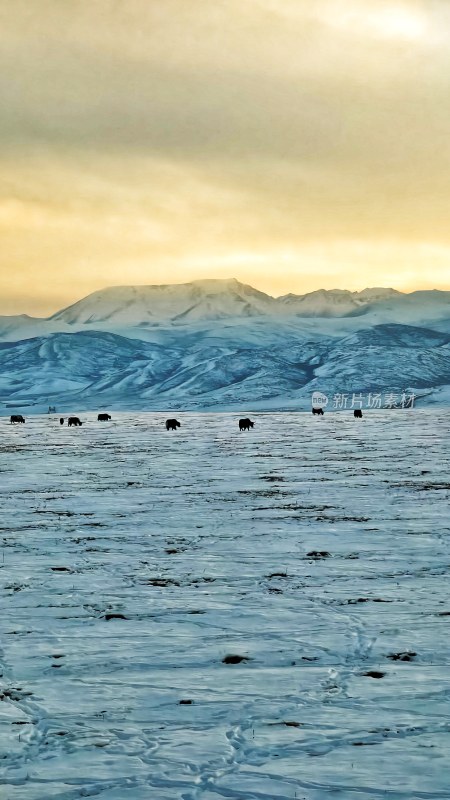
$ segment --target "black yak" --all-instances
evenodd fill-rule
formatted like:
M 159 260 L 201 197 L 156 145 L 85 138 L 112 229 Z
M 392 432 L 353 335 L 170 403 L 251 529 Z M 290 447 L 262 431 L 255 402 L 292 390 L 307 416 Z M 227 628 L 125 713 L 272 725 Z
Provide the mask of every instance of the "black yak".
M 109 414 L 105 413 L 99 413 L 97 419 L 99 421 L 107 421 L 111 420 L 111 416 Z
M 167 431 L 172 430 L 176 430 L 179 426 L 180 428 L 181 424 L 178 420 L 174 419 L 168 419 L 165 424 L 166 428 Z
M 10 424 L 15 423 L 25 423 L 25 418 L 21 415 L 17 414 L 19 415 L 11 415 L 10 420 Z
M 244 418 L 239 420 L 239 430 L 242 431 L 247 431 L 251 429 L 249 428 L 253 428 L 255 423 L 248 418 Z
M 354 409 L 354 417 L 357 418 L 361 418 L 363 417 L 362 410 L 360 409 Z
M 68 420 L 68 426 L 81 426 L 82 424 L 81 420 L 77 417 L 69 417 Z
M 315 415 L 323 415 L 324 413 L 323 409 L 321 408 L 314 408 L 313 406 L 312 410 L 312 414 Z
M 64 423 L 64 418 L 60 418 L 60 425 L 63 425 Z

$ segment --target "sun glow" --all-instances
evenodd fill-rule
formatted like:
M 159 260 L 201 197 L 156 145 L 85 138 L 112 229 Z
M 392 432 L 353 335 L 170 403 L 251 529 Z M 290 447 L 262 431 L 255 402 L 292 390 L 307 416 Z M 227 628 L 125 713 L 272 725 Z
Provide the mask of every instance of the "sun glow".
M 382 5 L 382 7 L 362 10 L 353 9 L 344 14 L 340 23 L 345 27 L 377 38 L 394 39 L 400 39 L 411 41 L 422 39 L 426 35 L 428 27 L 426 17 L 419 9 L 414 10 L 403 5 Z
M 0 4 L 2 63 L 6 90 L 2 96 L 0 136 L 0 234 L 3 248 L 0 275 L 0 314 L 50 314 L 79 297 L 109 285 L 181 283 L 200 278 L 236 278 L 271 294 L 304 293 L 319 288 L 388 286 L 407 291 L 422 287 L 450 290 L 450 195 L 446 179 L 449 164 L 450 0 L 203 0 L 200 4 L 186 0 L 70 3 L 57 0 L 4 0 Z

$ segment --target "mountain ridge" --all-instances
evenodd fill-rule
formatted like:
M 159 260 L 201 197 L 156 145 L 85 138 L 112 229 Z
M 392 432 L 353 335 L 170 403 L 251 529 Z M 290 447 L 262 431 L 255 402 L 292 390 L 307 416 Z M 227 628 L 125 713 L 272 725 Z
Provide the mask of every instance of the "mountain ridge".
M 16 342 L 0 343 L 0 409 L 23 408 L 31 404 L 42 411 L 50 404 L 58 407 L 58 411 L 101 407 L 191 410 L 264 407 L 308 409 L 312 391 L 320 390 L 331 396 L 338 392 L 401 391 L 410 390 L 423 397 L 444 396 L 450 389 L 450 335 L 414 326 L 380 325 L 337 339 L 307 340 L 301 337 L 278 338 L 276 328 L 268 333 L 264 346 L 235 339 L 186 340 L 182 330 L 177 339 L 164 343 L 146 342 L 103 331 L 86 330 L 69 333 L 55 333 Z
M 395 311 L 395 306 L 403 308 L 420 303 L 429 306 L 440 304 L 447 304 L 450 317 L 450 291 L 440 290 L 423 290 L 407 293 L 387 287 L 368 287 L 359 291 L 343 289 L 319 289 L 303 294 L 292 293 L 274 297 L 234 278 L 226 279 L 204 279 L 178 284 L 118 285 L 97 290 L 46 317 L 34 317 L 24 314 L 0 317 L 1 326 L 43 326 L 47 324 L 90 325 L 102 323 L 110 323 L 119 326 L 157 325 L 163 323 L 182 324 L 206 320 L 261 316 L 311 318 L 342 318 L 367 314 L 378 309 Z
M 60 410 L 110 405 L 114 408 L 218 409 L 239 407 L 306 408 L 314 389 L 328 393 L 391 390 L 402 392 L 409 386 L 429 402 L 450 400 L 450 292 L 429 289 L 405 294 L 389 288 L 374 287 L 355 292 L 348 290 L 319 290 L 311 293 L 274 298 L 234 279 L 220 280 L 211 279 L 185 284 L 113 287 L 94 292 L 48 318 L 33 318 L 27 315 L 0 317 L 0 408 L 53 405 Z

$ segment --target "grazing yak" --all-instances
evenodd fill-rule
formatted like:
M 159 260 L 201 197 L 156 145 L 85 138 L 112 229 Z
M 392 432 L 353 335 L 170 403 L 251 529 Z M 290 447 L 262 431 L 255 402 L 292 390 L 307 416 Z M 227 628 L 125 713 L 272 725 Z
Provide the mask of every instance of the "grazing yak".
M 111 416 L 109 414 L 105 413 L 99 413 L 97 419 L 99 421 L 107 421 L 111 420 Z
M 68 426 L 82 426 L 82 424 L 81 420 L 77 417 L 69 417 L 68 420 Z
M 181 424 L 178 420 L 174 419 L 168 419 L 165 424 L 166 428 L 167 431 L 171 430 L 175 431 L 177 428 L 181 426 Z
M 10 424 L 17 423 L 25 423 L 25 418 L 21 415 L 11 415 L 10 420 Z
M 253 428 L 255 423 L 248 418 L 244 418 L 239 420 L 239 430 L 242 431 L 247 431 L 251 429 L 249 428 Z
M 312 414 L 315 415 L 323 415 L 324 413 L 323 409 L 321 408 L 317 408 L 313 407 L 312 410 Z
M 59 423 L 60 421 L 60 425 L 63 425 L 64 423 L 64 418 L 60 418 Z
M 357 418 L 361 418 L 363 417 L 362 410 L 360 409 L 355 409 L 354 412 L 354 417 Z

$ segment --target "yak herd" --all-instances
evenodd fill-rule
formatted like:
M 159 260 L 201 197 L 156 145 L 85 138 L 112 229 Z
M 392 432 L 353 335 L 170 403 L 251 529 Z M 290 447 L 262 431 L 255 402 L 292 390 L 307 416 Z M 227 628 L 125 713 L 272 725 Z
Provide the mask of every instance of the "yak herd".
M 243 418 L 239 420 L 239 431 L 248 431 L 253 428 L 255 423 L 248 418 Z M 166 419 L 165 426 L 167 431 L 175 431 L 182 425 L 176 418 Z M 68 427 L 76 426 L 82 426 L 82 422 L 79 417 L 73 416 L 68 416 L 67 423 Z M 10 417 L 10 424 L 21 423 L 25 423 L 25 418 L 20 414 L 15 414 Z M 97 417 L 97 421 L 102 422 L 107 422 L 111 420 L 111 416 L 107 413 L 99 413 Z M 323 415 L 324 412 L 322 408 L 312 407 L 312 415 Z M 354 418 L 362 418 L 363 414 L 361 409 L 354 409 Z M 65 422 L 65 418 L 61 417 L 59 421 L 62 426 Z

